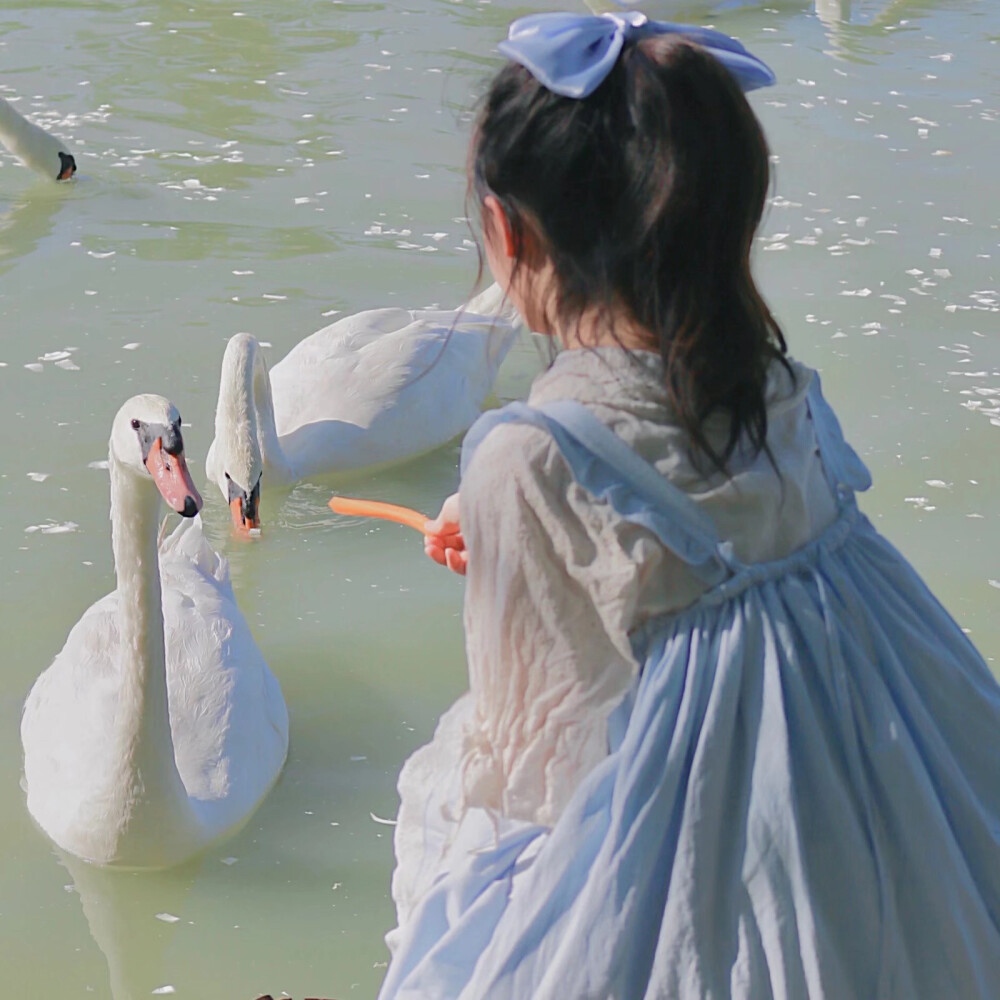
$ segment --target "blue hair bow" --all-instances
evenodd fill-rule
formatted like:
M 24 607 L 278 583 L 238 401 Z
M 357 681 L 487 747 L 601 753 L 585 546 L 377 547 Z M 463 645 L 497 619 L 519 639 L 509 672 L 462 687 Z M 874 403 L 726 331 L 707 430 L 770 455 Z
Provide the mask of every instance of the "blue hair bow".
M 711 29 L 649 20 L 643 13 L 631 11 L 596 15 L 579 15 L 564 13 L 546 13 L 531 15 L 515 20 L 510 26 L 507 40 L 500 43 L 498 49 L 505 56 L 523 66 L 548 89 L 563 96 L 580 99 L 589 96 L 611 72 L 627 39 L 674 33 L 682 35 L 708 50 L 730 71 L 744 91 L 774 84 L 775 76 L 767 65 L 752 55 L 735 39 Z

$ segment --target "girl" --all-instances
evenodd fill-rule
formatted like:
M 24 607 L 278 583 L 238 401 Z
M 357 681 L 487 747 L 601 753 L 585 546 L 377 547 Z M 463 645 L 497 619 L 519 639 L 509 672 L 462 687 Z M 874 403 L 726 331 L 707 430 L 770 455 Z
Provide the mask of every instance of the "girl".
M 502 50 L 511 60 L 490 86 L 473 138 L 470 191 L 481 211 L 488 265 L 532 328 L 555 336 L 565 349 L 533 386 L 529 401 L 484 416 L 465 439 L 460 497 L 448 500 L 426 545 L 431 557 L 468 576 L 465 609 L 470 692 L 443 716 L 434 738 L 402 769 L 393 892 L 399 919 L 383 1000 L 593 1000 L 995 998 L 1000 990 L 1000 690 L 977 652 L 907 564 L 860 513 L 853 494 L 870 486 L 867 470 L 843 439 L 814 372 L 787 358 L 784 339 L 751 280 L 749 255 L 768 189 L 768 147 L 741 90 L 771 82 L 767 68 L 725 35 L 651 22 L 636 15 L 540 15 L 516 21 Z

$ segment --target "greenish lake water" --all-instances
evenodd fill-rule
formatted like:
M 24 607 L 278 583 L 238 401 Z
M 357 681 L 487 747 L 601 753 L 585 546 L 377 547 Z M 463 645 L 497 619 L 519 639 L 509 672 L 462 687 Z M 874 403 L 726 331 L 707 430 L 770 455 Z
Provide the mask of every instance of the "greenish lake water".
M 223 346 L 242 329 L 269 343 L 272 362 L 331 317 L 378 305 L 456 305 L 469 293 L 477 267 L 462 209 L 469 108 L 498 61 L 494 49 L 511 18 L 546 6 L 492 2 L 304 0 L 121 3 L 109 0 L 3 1 L 0 5 L 0 93 L 68 141 L 83 175 L 71 185 L 49 185 L 0 154 L 0 858 L 0 968 L 10 995 L 128 999 L 174 992 L 178 998 L 373 997 L 388 959 L 381 935 L 390 927 L 391 826 L 397 769 L 465 685 L 460 613 L 462 582 L 424 559 L 418 538 L 403 528 L 336 520 L 325 506 L 336 478 L 264 496 L 265 535 L 255 544 L 234 544 L 217 491 L 206 488 L 208 529 L 230 558 L 238 596 L 289 704 L 293 742 L 283 778 L 243 832 L 191 865 L 157 875 L 104 872 L 61 858 L 28 817 L 20 787 L 19 713 L 26 693 L 87 606 L 113 587 L 105 470 L 109 422 L 123 399 L 142 390 L 170 396 L 185 417 L 187 452 L 202 486 Z M 756 258 L 761 282 L 797 357 L 822 369 L 826 390 L 876 480 L 863 505 L 881 529 L 907 553 L 992 663 L 1000 653 L 1000 187 L 1000 14 L 992 0 L 805 0 L 764 3 L 648 3 L 651 16 L 712 25 L 739 37 L 777 71 L 780 85 L 752 96 L 777 157 L 775 189 Z M 421 460 L 349 481 L 351 491 L 433 511 L 457 483 L 457 442 Z M 508 356 L 496 388 L 501 401 L 523 395 L 541 361 L 527 339 Z

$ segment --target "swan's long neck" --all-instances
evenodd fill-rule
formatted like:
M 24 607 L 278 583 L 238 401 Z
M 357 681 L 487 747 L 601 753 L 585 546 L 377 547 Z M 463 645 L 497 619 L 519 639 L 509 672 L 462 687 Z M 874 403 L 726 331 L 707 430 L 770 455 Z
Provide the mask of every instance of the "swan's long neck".
M 258 432 L 262 458 L 265 467 L 275 479 L 287 480 L 295 478 L 290 462 L 280 442 L 276 426 L 270 378 L 261 352 L 256 347 L 254 351 L 253 382 L 254 400 L 258 423 Z
M 157 546 L 159 495 L 151 482 L 144 482 L 117 463 L 113 453 L 110 457 L 112 540 L 117 581 L 121 693 L 116 723 L 117 761 L 121 770 L 113 787 L 125 798 L 118 803 L 121 820 L 114 861 L 129 865 L 131 855 L 142 857 L 147 865 L 156 855 L 156 845 L 161 842 L 175 849 L 195 833 L 196 822 L 175 761 L 169 718 L 162 598 Z
M 259 453 L 265 477 L 276 483 L 295 479 L 291 465 L 281 445 L 277 431 L 269 375 L 257 342 L 249 336 L 234 341 L 225 353 L 220 382 L 220 392 L 216 415 L 216 446 L 223 445 L 225 454 L 232 457 L 241 456 L 247 465 L 251 464 L 250 456 L 255 448 Z M 242 485 L 248 490 L 256 484 L 249 482 Z

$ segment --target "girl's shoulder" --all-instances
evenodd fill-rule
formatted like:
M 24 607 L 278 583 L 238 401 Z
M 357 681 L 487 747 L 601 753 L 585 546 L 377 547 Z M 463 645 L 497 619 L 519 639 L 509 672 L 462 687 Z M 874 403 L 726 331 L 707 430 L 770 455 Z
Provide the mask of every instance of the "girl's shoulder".
M 463 450 L 462 492 L 466 493 L 470 489 L 501 492 L 518 482 L 522 487 L 529 482 L 545 484 L 551 481 L 553 473 L 561 463 L 559 448 L 551 435 L 542 428 L 528 423 L 512 420 L 496 420 L 496 415 L 488 414 L 489 430 L 473 445 L 467 440 Z

